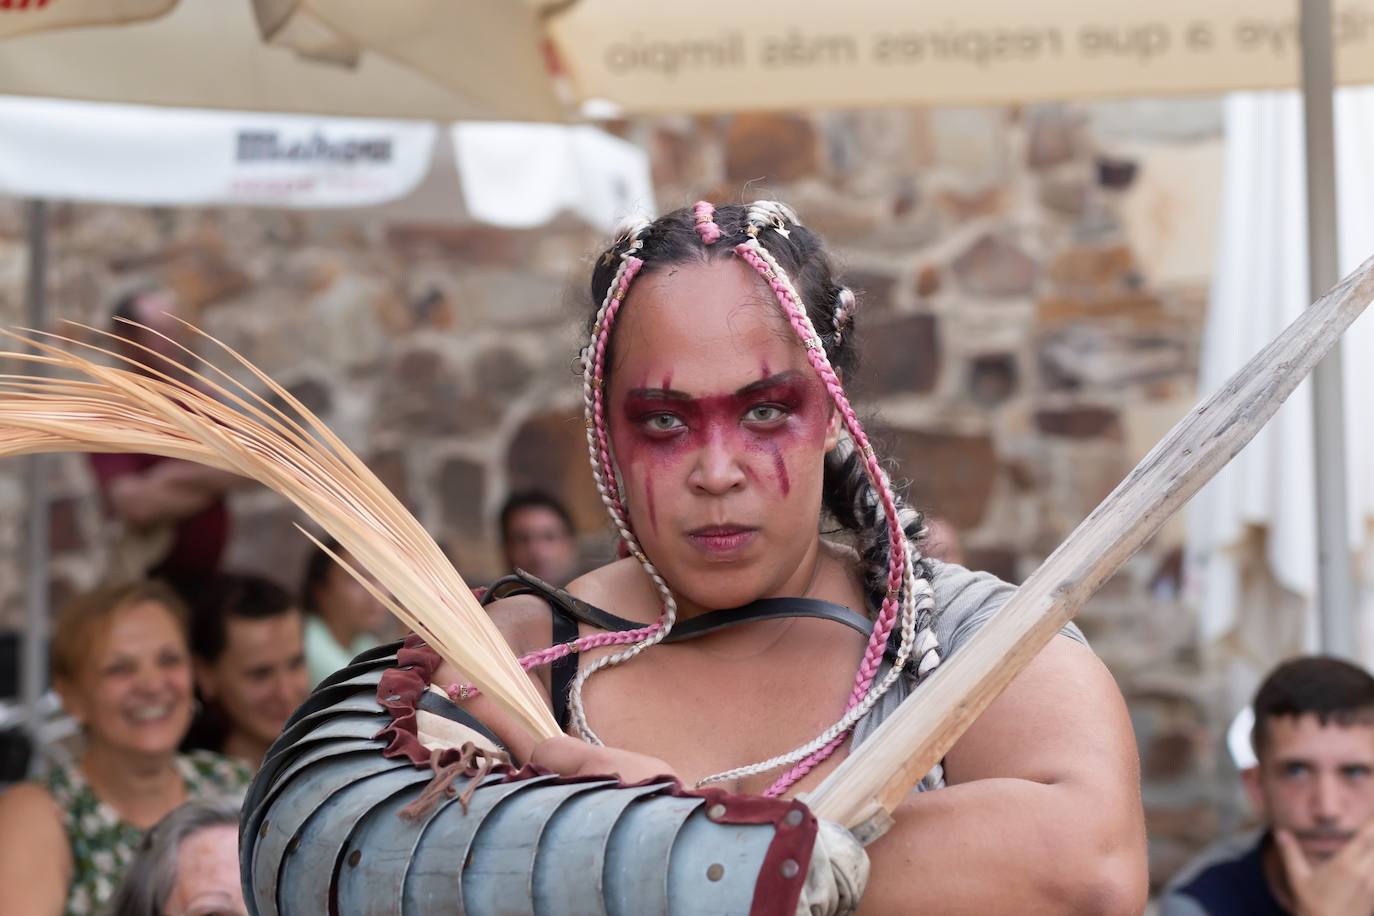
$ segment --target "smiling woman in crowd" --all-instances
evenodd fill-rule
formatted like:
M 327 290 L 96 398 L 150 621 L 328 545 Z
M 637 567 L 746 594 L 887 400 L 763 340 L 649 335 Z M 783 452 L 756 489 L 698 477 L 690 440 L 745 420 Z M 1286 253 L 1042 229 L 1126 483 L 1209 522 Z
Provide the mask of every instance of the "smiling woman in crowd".
M 80 723 L 85 742 L 73 765 L 56 765 L 41 782 L 18 785 L 0 797 L 0 886 L 6 887 L 6 911 L 27 914 L 83 914 L 103 912 L 147 829 L 188 799 L 240 794 L 250 778 L 246 767 L 209 752 L 176 753 L 192 718 L 192 674 L 185 607 L 169 589 L 158 584 L 138 583 L 101 589 L 74 600 L 58 615 L 51 651 L 52 677 L 66 710 Z

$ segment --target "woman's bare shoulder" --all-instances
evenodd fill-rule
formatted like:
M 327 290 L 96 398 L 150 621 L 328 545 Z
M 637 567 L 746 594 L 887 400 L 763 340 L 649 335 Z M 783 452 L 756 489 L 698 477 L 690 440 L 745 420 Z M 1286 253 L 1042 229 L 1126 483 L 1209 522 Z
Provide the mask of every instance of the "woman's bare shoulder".
M 646 608 L 656 615 L 660 599 L 651 581 L 638 561 L 632 558 L 623 558 L 593 569 L 567 585 L 567 591 L 582 601 L 615 615 L 633 619 L 640 615 L 634 613 L 634 608 Z
M 512 650 L 519 654 L 546 647 L 549 642 L 552 627 L 549 605 L 536 595 L 522 594 L 499 599 L 486 606 L 489 616 Z
M 0 859 L 16 855 L 25 850 L 45 855 L 67 847 L 62 820 L 62 810 L 49 791 L 37 783 L 26 782 L 14 785 L 0 793 L 0 849 L 5 850 Z

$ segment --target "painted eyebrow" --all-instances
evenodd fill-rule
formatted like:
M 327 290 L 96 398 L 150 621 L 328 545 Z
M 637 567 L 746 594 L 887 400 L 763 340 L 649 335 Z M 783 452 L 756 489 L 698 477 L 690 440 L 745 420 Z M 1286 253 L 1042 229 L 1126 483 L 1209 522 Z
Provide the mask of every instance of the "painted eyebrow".
M 775 374 L 742 387 L 733 392 L 735 396 L 745 396 L 792 382 L 803 375 L 800 371 L 793 369 Z M 626 397 L 639 399 L 687 401 L 694 400 L 694 396 L 680 390 L 659 388 L 640 388 L 629 390 Z

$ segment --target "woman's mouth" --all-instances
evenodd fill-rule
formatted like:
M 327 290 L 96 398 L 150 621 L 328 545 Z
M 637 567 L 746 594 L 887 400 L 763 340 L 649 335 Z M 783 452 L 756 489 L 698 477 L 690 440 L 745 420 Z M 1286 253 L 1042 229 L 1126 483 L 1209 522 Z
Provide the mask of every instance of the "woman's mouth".
M 699 550 L 714 555 L 723 555 L 736 552 L 747 546 L 756 536 L 758 529 L 739 525 L 714 525 L 699 528 L 688 532 L 688 538 Z
M 171 702 L 142 704 L 126 708 L 124 715 L 136 725 L 144 725 L 161 723 L 167 720 L 177 710 L 177 704 Z

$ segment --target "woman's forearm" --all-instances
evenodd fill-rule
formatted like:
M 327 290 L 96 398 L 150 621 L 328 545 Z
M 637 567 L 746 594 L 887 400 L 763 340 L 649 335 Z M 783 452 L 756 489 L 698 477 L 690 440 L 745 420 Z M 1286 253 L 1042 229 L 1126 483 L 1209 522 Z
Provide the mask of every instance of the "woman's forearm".
M 1001 778 L 979 780 L 913 796 L 895 812 L 896 826 L 867 849 L 872 862 L 871 877 L 859 911 L 866 916 L 917 912 L 928 914 L 1052 913 L 1057 914 L 1140 914 L 1145 903 L 1147 879 L 1142 863 L 1144 838 L 1133 819 L 1116 817 L 1113 805 L 1080 786 L 1044 784 L 1021 779 Z

